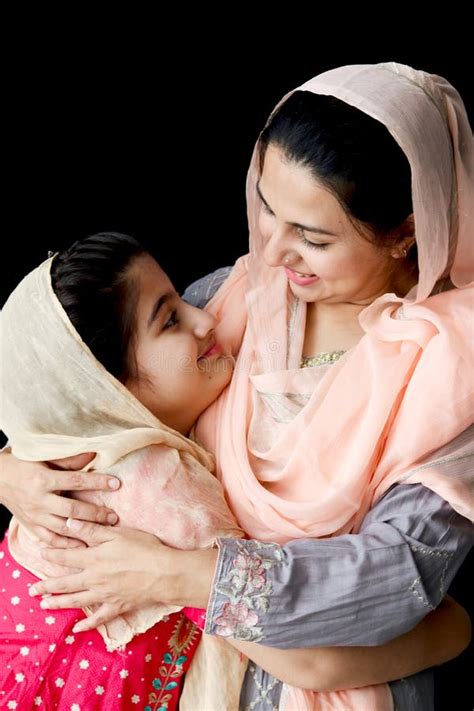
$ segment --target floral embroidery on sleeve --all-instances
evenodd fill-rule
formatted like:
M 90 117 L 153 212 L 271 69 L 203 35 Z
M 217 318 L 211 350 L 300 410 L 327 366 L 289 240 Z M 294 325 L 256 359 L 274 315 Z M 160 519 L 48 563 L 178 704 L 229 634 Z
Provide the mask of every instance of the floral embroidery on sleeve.
M 220 559 L 216 573 L 216 582 L 212 593 L 207 615 L 206 633 L 248 641 L 261 641 L 264 637 L 262 629 L 258 624 L 260 620 L 259 613 L 266 613 L 269 608 L 269 597 L 272 591 L 272 583 L 267 578 L 268 571 L 283 560 L 283 553 L 280 545 L 263 543 L 256 541 L 246 541 L 231 539 L 221 539 L 219 542 L 221 550 Z

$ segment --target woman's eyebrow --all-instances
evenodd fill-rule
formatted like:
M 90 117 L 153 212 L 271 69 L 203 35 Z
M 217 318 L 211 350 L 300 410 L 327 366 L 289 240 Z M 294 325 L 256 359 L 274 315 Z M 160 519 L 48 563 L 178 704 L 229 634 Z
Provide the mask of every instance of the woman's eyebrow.
M 331 236 L 337 237 L 337 234 L 327 230 L 317 227 L 304 225 L 299 223 L 289 222 L 289 225 L 303 230 L 309 232 L 322 235 Z M 259 181 L 256 186 L 257 192 L 261 200 L 270 212 L 273 214 L 273 211 L 264 197 L 261 190 Z
M 264 204 L 270 211 L 271 212 L 273 212 L 270 207 L 268 203 L 264 197 L 261 191 L 260 184 L 260 180 L 259 180 L 256 185 L 256 187 L 257 193 L 261 200 Z
M 162 306 L 174 296 L 176 292 L 167 292 L 163 294 L 158 298 L 153 307 L 150 314 L 147 325 L 147 329 L 149 329 L 157 317 Z

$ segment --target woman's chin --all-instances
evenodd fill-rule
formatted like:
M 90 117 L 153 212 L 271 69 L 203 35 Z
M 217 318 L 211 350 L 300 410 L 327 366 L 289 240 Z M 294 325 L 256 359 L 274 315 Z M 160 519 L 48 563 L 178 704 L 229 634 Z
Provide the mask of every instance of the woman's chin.
M 298 285 L 290 281 L 289 282 L 289 286 L 292 293 L 301 301 L 307 303 L 311 303 L 317 301 L 321 298 L 320 291 L 317 287 L 319 283 L 304 287 Z

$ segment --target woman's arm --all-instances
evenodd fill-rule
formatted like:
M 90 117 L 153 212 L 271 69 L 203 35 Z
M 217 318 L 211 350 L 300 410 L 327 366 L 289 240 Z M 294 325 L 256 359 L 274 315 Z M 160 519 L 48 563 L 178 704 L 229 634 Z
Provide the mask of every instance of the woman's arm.
M 473 542 L 472 525 L 435 494 L 421 485 L 394 487 L 369 513 L 359 534 L 321 540 L 297 540 L 283 546 L 239 539 L 219 539 L 219 550 L 180 551 L 164 546 L 151 534 L 73 521 L 80 529 L 71 533 L 93 547 L 76 551 L 44 550 L 42 555 L 52 562 L 84 569 L 81 573 L 38 583 L 34 587 L 42 593 L 69 593 L 45 601 L 51 608 L 80 607 L 93 603 L 119 601 L 127 609 L 157 601 L 193 607 L 207 607 L 206 632 L 244 641 L 257 641 L 271 647 L 284 648 L 381 645 L 414 627 L 439 604 Z M 136 598 L 141 575 L 149 581 L 150 589 L 147 601 Z M 104 611 L 99 610 L 84 625 L 96 626 Z M 244 575 L 243 560 L 248 562 L 246 585 L 234 585 Z M 238 562 L 239 576 L 233 577 Z M 110 612 L 101 622 L 112 619 Z M 128 567 L 133 558 L 134 572 Z
M 230 639 L 229 643 L 274 677 L 293 686 L 316 691 L 333 691 L 383 683 L 409 676 L 430 667 L 442 664 L 456 657 L 469 645 L 472 630 L 469 615 L 461 606 L 448 596 L 441 603 L 438 608 L 425 617 L 413 630 L 383 645 L 375 647 L 323 647 L 319 648 L 280 650 L 252 642 L 239 642 Z
M 77 535 L 95 548 L 78 551 L 48 551 L 43 554 L 51 561 L 85 570 L 75 576 L 40 583 L 36 586 L 41 593 L 70 593 L 47 600 L 51 608 L 80 607 L 93 602 L 107 602 L 96 614 L 80 625 L 80 629 L 88 629 L 112 618 L 116 613 L 143 603 L 136 597 L 141 577 L 151 582 L 149 602 L 158 601 L 194 607 L 207 607 L 206 632 L 242 641 L 256 641 L 268 646 L 283 649 L 313 647 L 381 645 L 409 631 L 439 604 L 473 542 L 473 526 L 432 491 L 419 484 L 394 486 L 368 513 L 358 533 L 321 540 L 303 539 L 282 546 L 250 540 L 220 539 L 216 573 L 216 551 L 178 551 L 161 546 L 152 536 L 154 554 L 141 553 L 140 541 L 131 541 L 131 532 L 107 530 L 87 523 Z M 468 432 L 453 442 L 443 465 L 435 452 L 436 466 L 471 467 L 470 459 L 456 457 L 456 448 Z M 131 558 L 138 567 L 133 575 L 128 569 Z M 248 561 L 246 574 L 241 562 Z M 234 572 L 238 562 L 238 577 Z
M 3 450 L 0 454 L 0 502 L 13 513 L 19 522 L 42 541 L 50 545 L 62 548 L 82 546 L 76 539 L 67 537 L 69 531 L 66 526 L 67 517 L 74 517 L 88 521 L 116 523 L 117 515 L 110 509 L 60 496 L 61 491 L 98 490 L 119 489 L 120 481 L 116 478 L 91 472 L 70 471 L 56 471 L 46 464 L 19 460 L 11 454 L 9 450 Z M 63 469 L 79 469 L 89 462 L 93 454 L 85 454 L 54 462 Z
M 41 604 L 44 609 L 83 606 L 99 600 L 106 601 L 96 614 L 76 625 L 75 631 L 90 629 L 128 610 L 165 599 L 170 603 L 206 605 L 217 559 L 217 550 L 176 551 L 163 545 L 152 535 L 129 529 L 116 529 L 78 522 L 78 532 L 91 548 L 75 551 L 45 551 L 45 558 L 77 567 L 87 566 L 87 572 L 36 583 L 32 593 L 83 591 L 44 599 Z M 281 650 L 253 642 L 238 641 L 227 638 L 230 643 L 271 674 L 290 684 L 315 690 L 332 690 L 385 682 L 408 675 L 452 659 L 467 646 L 470 636 L 469 619 L 463 609 L 453 602 L 443 601 L 439 608 L 426 617 L 415 629 L 392 641 L 377 647 L 342 647 L 293 649 Z M 181 589 L 181 580 L 188 573 L 198 581 L 186 596 Z M 242 636 L 246 626 L 242 608 L 240 618 Z M 221 632 L 225 632 L 222 624 L 230 619 L 221 619 Z
M 217 570 L 207 614 L 206 632 L 285 649 L 315 646 L 364 646 L 381 645 L 410 630 L 441 602 L 453 578 L 473 543 L 473 526 L 433 492 L 420 485 L 397 485 L 382 498 L 367 515 L 359 533 L 321 540 L 305 539 L 290 542 L 283 546 L 246 540 L 220 539 Z

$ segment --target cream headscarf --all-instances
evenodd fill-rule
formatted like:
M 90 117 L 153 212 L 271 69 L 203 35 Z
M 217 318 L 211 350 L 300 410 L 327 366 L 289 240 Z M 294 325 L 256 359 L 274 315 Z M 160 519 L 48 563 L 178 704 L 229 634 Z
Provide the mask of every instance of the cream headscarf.
M 220 484 L 213 475 L 213 457 L 195 442 L 162 424 L 118 381 L 96 359 L 74 328 L 52 289 L 49 259 L 27 275 L 10 296 L 1 314 L 0 379 L 0 427 L 7 434 L 14 456 L 33 461 L 49 460 L 85 452 L 96 452 L 96 458 L 84 469 L 112 473 L 123 481 L 118 492 L 84 492 L 78 497 L 113 508 L 120 517 L 120 525 L 140 529 L 157 535 L 163 542 L 176 548 L 189 549 L 211 546 L 217 536 L 243 536 L 226 503 Z M 205 635 L 204 649 L 195 654 L 214 660 L 203 668 L 203 674 L 186 693 L 195 701 L 208 697 L 208 687 L 213 689 L 213 708 L 234 710 L 246 664 L 230 646 Z M 162 605 L 153 605 L 118 617 L 99 629 L 110 651 L 121 648 L 137 634 L 146 631 L 166 615 L 182 608 Z M 49 563 L 41 558 L 41 543 L 13 518 L 9 535 L 10 552 L 19 563 L 40 577 L 70 573 L 69 569 Z
M 238 521 L 252 538 L 282 543 L 300 537 L 325 537 L 355 531 L 374 502 L 395 482 L 421 482 L 449 501 L 463 516 L 474 519 L 474 473 L 450 478 L 431 466 L 416 467 L 424 458 L 461 434 L 473 421 L 473 390 L 474 156 L 472 135 L 462 101 L 453 87 L 445 79 L 393 63 L 374 65 L 348 66 L 325 72 L 301 86 L 301 90 L 337 97 L 384 124 L 407 156 L 411 166 L 414 215 L 419 259 L 420 282 L 404 299 L 390 293 L 380 297 L 359 315 L 365 336 L 333 366 L 299 369 L 304 339 L 306 307 L 291 296 L 283 270 L 266 266 L 263 259 L 264 238 L 258 227 L 259 200 L 257 196 L 258 155 L 255 149 L 248 176 L 247 191 L 251 254 L 241 259 L 208 307 L 220 320 L 220 338 L 232 338 L 235 352 L 240 349 L 231 386 L 201 417 L 196 431 L 201 442 L 216 455 L 219 476 Z M 284 697 L 290 709 L 390 709 L 390 700 L 383 686 L 338 696 L 285 690 Z M 449 275 L 455 288 L 433 295 L 437 281 Z M 472 446 L 462 451 L 461 459 L 474 455 Z

